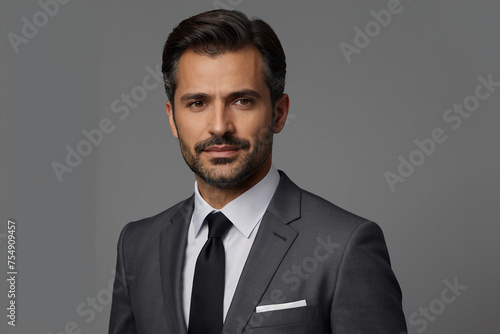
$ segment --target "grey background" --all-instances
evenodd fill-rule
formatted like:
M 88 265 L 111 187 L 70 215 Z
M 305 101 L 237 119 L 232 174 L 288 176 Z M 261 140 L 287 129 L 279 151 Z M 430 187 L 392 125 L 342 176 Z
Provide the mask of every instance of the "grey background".
M 351 211 L 378 222 L 384 230 L 393 265 L 404 294 L 404 307 L 407 319 L 421 308 L 437 307 L 447 279 L 468 287 L 426 325 L 409 323 L 409 333 L 500 333 L 498 216 L 500 159 L 498 155 L 500 88 L 454 131 L 443 119 L 444 111 L 473 94 L 480 75 L 500 82 L 499 3 L 494 1 L 401 1 L 402 11 L 348 63 L 339 46 L 342 41 L 353 45 L 354 29 L 374 20 L 370 12 L 386 9 L 389 1 L 277 1 L 220 0 L 251 16 L 258 16 L 270 23 L 280 38 L 287 54 L 288 72 L 286 92 L 291 96 L 290 119 L 283 133 L 275 137 L 274 162 L 299 185 Z M 0 165 L 0 266 L 1 333 L 63 333 L 72 320 L 83 333 L 105 333 L 110 309 L 108 283 L 113 278 L 118 234 L 127 222 L 155 214 L 192 194 L 194 177 L 184 163 L 168 125 L 163 87 L 158 84 L 123 121 L 111 108 L 111 102 L 141 85 L 150 68 L 160 63 L 163 43 L 171 29 L 186 17 L 214 8 L 213 1 L 91 1 L 69 1 L 15 53 L 7 35 L 10 31 L 22 36 L 23 16 L 33 23 L 33 15 L 43 10 L 38 1 L 10 1 L 1 3 L 0 104 Z M 429 138 L 434 128 L 442 128 L 448 137 L 393 193 L 383 176 L 386 171 L 397 172 L 399 154 L 406 158 L 417 148 L 413 140 Z M 6 219 L 17 221 L 18 296 L 17 327 L 6 325 Z M 65 173 L 60 183 L 51 165 L 55 161 L 64 163 L 67 144 L 74 149 L 85 138 L 81 131 L 95 129 L 103 118 L 109 118 L 115 127 L 71 173 Z M 96 299 L 95 318 L 90 319 L 91 306 L 80 305 Z

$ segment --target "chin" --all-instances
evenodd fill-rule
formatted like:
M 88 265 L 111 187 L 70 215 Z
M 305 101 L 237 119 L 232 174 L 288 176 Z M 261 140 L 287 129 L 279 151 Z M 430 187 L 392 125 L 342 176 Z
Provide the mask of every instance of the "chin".
M 199 177 L 207 183 L 216 188 L 225 189 L 237 187 L 245 182 L 253 173 L 249 173 L 245 171 L 240 167 L 229 166 L 229 164 L 225 164 L 226 168 L 222 166 L 218 167 L 205 169 L 208 172 L 200 173 L 202 172 L 196 173 Z

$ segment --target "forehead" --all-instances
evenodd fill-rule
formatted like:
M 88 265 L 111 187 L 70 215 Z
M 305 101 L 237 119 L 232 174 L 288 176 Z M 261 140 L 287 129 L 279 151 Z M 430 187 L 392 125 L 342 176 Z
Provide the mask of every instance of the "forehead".
M 264 79 L 262 67 L 262 57 L 259 51 L 253 47 L 247 47 L 240 50 L 226 53 L 212 57 L 205 54 L 198 54 L 189 49 L 180 57 L 177 75 L 177 83 L 176 96 L 188 92 L 201 92 L 214 95 L 228 93 L 241 89 L 268 90 Z

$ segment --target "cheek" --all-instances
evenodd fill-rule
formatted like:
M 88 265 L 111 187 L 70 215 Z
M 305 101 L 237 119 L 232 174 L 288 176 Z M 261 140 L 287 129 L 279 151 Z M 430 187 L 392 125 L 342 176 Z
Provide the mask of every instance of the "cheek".
M 203 122 L 199 120 L 191 120 L 185 117 L 176 118 L 177 130 L 180 137 L 182 137 L 185 142 L 191 144 L 199 141 L 203 134 Z
M 264 128 L 262 128 L 259 132 L 258 136 L 256 140 L 258 141 L 259 145 L 268 145 L 272 143 L 273 141 L 273 131 L 268 127 Z
M 261 136 L 266 133 L 269 129 L 271 125 L 271 117 L 266 114 L 259 117 L 247 117 L 243 119 L 240 125 L 241 134 L 248 137 L 257 138 Z
M 260 124 L 260 125 L 257 132 L 257 140 L 264 142 L 268 141 L 273 134 L 273 132 L 271 128 L 271 119 L 269 119 L 269 121 L 263 124 Z

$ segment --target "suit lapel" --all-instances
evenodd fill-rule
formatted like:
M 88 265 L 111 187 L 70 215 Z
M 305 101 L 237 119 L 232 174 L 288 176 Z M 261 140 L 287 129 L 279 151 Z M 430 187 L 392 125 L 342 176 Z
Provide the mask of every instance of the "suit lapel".
M 300 189 L 280 170 L 281 177 L 278 187 L 263 218 L 254 242 L 243 270 L 224 324 L 223 333 L 241 333 L 245 327 L 272 279 L 279 265 L 297 236 L 297 232 L 287 224 L 300 217 Z
M 188 229 L 193 210 L 193 201 L 194 197 L 192 196 L 181 204 L 179 209 L 171 218 L 171 224 L 160 232 L 160 267 L 164 306 L 166 316 L 173 333 L 180 334 L 185 334 L 187 331 L 184 319 L 182 304 L 182 276 L 187 238 Z

